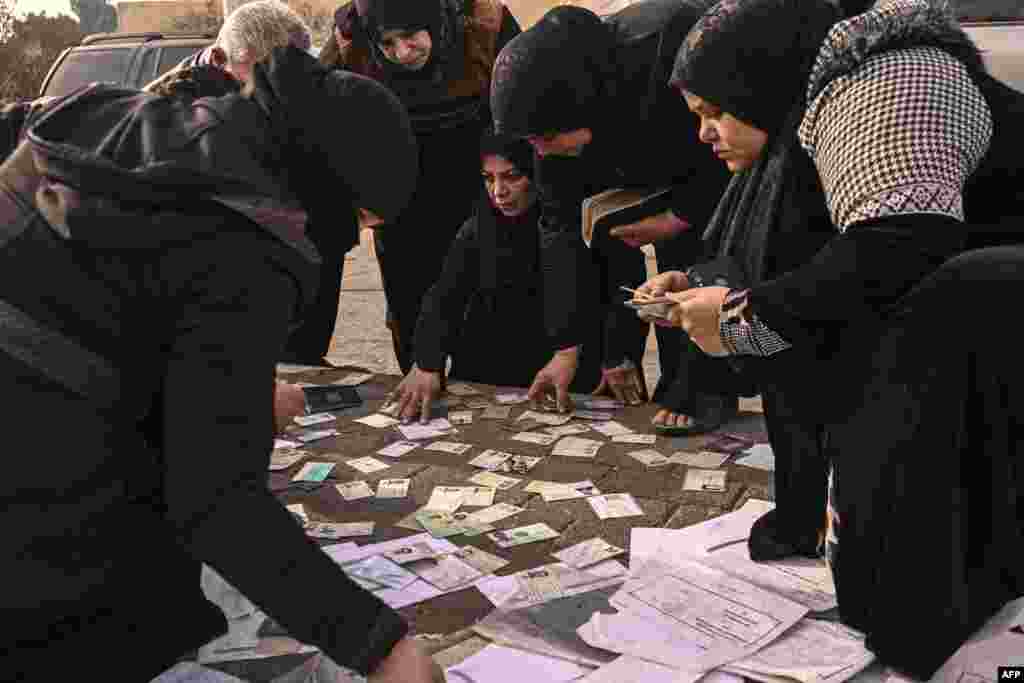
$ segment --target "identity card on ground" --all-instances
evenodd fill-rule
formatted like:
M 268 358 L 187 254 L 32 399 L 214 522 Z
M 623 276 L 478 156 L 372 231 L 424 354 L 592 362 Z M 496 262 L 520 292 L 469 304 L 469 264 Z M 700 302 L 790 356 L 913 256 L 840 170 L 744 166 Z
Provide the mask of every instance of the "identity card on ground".
M 387 428 L 399 424 L 399 420 L 389 416 L 377 413 L 353 420 L 354 422 L 377 428 Z
M 467 425 L 473 423 L 473 413 L 469 409 L 464 411 L 454 411 L 449 413 L 448 420 L 454 425 Z
M 556 558 L 573 568 L 580 569 L 625 553 L 624 549 L 615 546 L 600 538 L 593 538 L 551 554 Z
M 374 522 L 369 522 L 335 523 L 329 522 L 311 522 L 307 524 L 305 528 L 307 535 L 315 538 L 324 539 L 333 539 L 363 536 L 369 536 L 373 534 L 374 526 Z
M 287 469 L 309 455 L 313 455 L 311 451 L 299 449 L 279 449 L 272 452 L 269 467 L 270 471 L 277 471 Z
M 322 482 L 328 477 L 335 466 L 334 462 L 309 462 L 302 466 L 302 468 L 293 476 L 292 481 Z
M 514 487 L 523 480 L 517 478 L 504 476 L 488 471 L 483 471 L 469 478 L 468 481 L 478 485 L 494 488 L 500 490 L 508 490 Z
M 632 435 L 633 431 L 627 427 L 613 420 L 595 423 L 590 427 L 594 430 L 608 437 L 612 437 L 626 435 Z
M 430 498 L 424 507 L 425 510 L 440 512 L 444 512 L 453 513 L 461 506 L 466 495 L 466 487 L 436 486 L 433 490 Z
M 366 481 L 358 480 L 337 484 L 335 487 L 344 500 L 351 501 L 373 497 L 374 493 L 372 489 Z
M 333 414 L 327 413 L 315 413 L 317 414 L 295 416 L 293 419 L 295 423 L 299 424 L 301 426 L 306 427 L 321 423 L 333 421 L 337 419 Z
M 621 443 L 643 445 L 652 445 L 656 443 L 657 437 L 653 434 L 640 434 L 633 433 L 629 434 L 620 434 L 612 437 L 612 441 L 616 443 Z
M 396 441 L 377 451 L 378 455 L 395 458 L 398 458 L 406 454 L 419 447 L 419 443 L 408 441 Z
M 500 530 L 486 535 L 500 547 L 507 548 L 529 543 L 552 539 L 560 534 L 544 523 L 533 524 L 508 530 Z
M 625 493 L 617 493 L 588 497 L 587 501 L 600 519 L 618 518 L 643 515 L 644 513 L 631 494 Z
M 627 454 L 647 466 L 659 466 L 667 464 L 671 461 L 668 458 L 654 449 L 643 449 L 645 450 L 634 451 Z
M 408 495 L 411 480 L 407 478 L 401 479 L 383 479 L 378 483 L 377 498 L 385 499 L 404 498 Z
M 508 419 L 511 413 L 512 407 L 508 405 L 500 405 L 496 406 L 488 406 L 481 415 L 481 419 L 497 419 L 501 420 Z
M 443 452 L 456 455 L 462 455 L 472 448 L 471 444 L 460 443 L 445 441 L 438 441 L 424 446 L 424 450 Z
M 571 436 L 560 438 L 552 451 L 552 455 L 572 457 L 593 458 L 604 443 L 596 440 Z
M 370 473 L 386 469 L 390 466 L 379 460 L 369 456 L 349 460 L 346 464 L 364 473 Z
M 720 453 L 705 450 L 697 452 L 678 451 L 669 458 L 672 463 L 681 464 L 691 467 L 707 469 L 713 469 L 721 467 L 731 456 L 726 453 Z
M 685 476 L 683 490 L 703 491 L 714 492 L 722 492 L 726 491 L 726 470 L 716 469 L 688 469 Z

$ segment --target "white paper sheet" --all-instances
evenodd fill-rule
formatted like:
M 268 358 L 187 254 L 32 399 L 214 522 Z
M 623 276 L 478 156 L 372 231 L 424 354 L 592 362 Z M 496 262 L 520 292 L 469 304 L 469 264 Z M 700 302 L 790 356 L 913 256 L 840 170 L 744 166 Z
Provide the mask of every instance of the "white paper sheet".
M 1024 666 L 1024 635 L 1009 630 L 1024 622 L 1024 597 L 1007 604 L 980 629 L 937 671 L 931 680 L 937 683 L 1008 683 L 996 680 L 997 666 Z
M 591 673 L 593 669 L 564 660 L 499 645 L 488 645 L 479 652 L 445 671 L 448 683 L 520 683 L 524 680 L 529 680 L 547 683 L 563 683 L 580 680 Z
M 748 539 L 753 521 L 776 506 L 773 502 L 750 498 L 739 510 L 681 529 L 643 528 L 632 528 L 630 541 L 631 565 L 636 561 L 656 557 L 669 564 L 675 564 L 677 560 L 704 556 L 711 550 Z
M 541 603 L 532 601 L 521 594 L 521 587 L 517 575 L 524 572 L 518 572 L 510 575 L 484 577 L 474 585 L 497 607 L 508 609 L 515 609 Z M 574 595 L 623 582 L 627 571 L 623 565 L 612 559 L 585 568 L 586 574 L 600 578 L 599 581 L 574 587 L 567 587 L 563 592 L 563 597 Z M 563 564 L 566 569 L 572 569 Z
M 789 558 L 780 561 L 756 563 L 750 559 L 748 544 L 736 543 L 716 550 L 707 556 L 706 561 L 728 572 L 763 588 L 781 594 L 813 611 L 824 611 L 836 607 L 836 591 L 832 575 L 824 560 L 817 560 L 809 558 Z
M 707 673 L 682 671 L 645 660 L 624 655 L 612 662 L 603 666 L 586 678 L 580 683 L 698 683 L 743 683 L 743 677 L 718 670 Z
M 735 460 L 735 464 L 774 472 L 775 462 L 774 454 L 769 444 L 757 444 L 743 452 L 743 456 Z
M 805 683 L 841 683 L 867 667 L 874 659 L 874 655 L 865 648 L 863 635 L 839 623 L 805 618 L 777 640 L 753 655 L 724 666 L 730 672 L 770 683 L 774 677 L 782 677 Z
M 683 559 L 674 567 L 652 559 L 633 572 L 627 584 L 611 598 L 610 604 L 621 611 L 613 615 L 597 613 L 578 632 L 589 645 L 657 662 L 686 671 L 707 671 L 750 655 L 772 642 L 801 619 L 808 612 L 805 607 L 693 559 Z M 694 647 L 702 652 L 693 656 Z

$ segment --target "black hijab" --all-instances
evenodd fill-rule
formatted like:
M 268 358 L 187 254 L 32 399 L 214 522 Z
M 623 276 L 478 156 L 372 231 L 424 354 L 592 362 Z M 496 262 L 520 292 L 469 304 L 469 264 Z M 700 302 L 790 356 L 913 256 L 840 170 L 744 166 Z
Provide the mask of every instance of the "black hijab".
M 463 75 L 465 64 L 465 4 L 460 0 L 356 0 L 341 7 L 335 17 L 335 25 L 356 44 L 363 46 L 371 56 L 377 77 L 388 85 L 408 107 L 434 102 L 446 92 L 449 84 Z M 432 45 L 430 59 L 420 70 L 412 71 L 391 61 L 379 47 L 383 33 L 392 30 L 416 31 L 425 30 L 430 34 Z
M 339 192 L 349 191 L 354 206 L 369 209 L 386 221 L 393 221 L 409 201 L 414 191 L 419 167 L 417 146 L 405 108 L 389 90 L 376 81 L 343 70 L 329 70 L 303 51 L 291 46 L 275 48 L 269 58 L 255 66 L 253 97 L 270 119 L 289 186 L 307 209 L 315 214 L 328 215 L 337 210 Z M 337 134 L 339 120 L 359 134 L 343 136 Z
M 731 258 L 741 269 L 745 282 L 735 284 L 749 287 L 808 260 L 829 235 L 807 235 L 808 225 L 828 223 L 827 207 L 816 170 L 798 142 L 797 129 L 806 107 L 805 90 L 815 57 L 830 27 L 841 18 L 838 9 L 826 0 L 721 0 L 696 23 L 679 50 L 669 85 L 692 93 L 769 134 L 764 153 L 752 167 L 733 176 L 708 226 L 704 238 L 717 245 L 719 255 Z
M 509 42 L 496 58 L 491 87 L 491 101 L 495 130 L 499 133 L 518 137 L 586 128 L 603 129 L 608 113 L 608 98 L 615 95 L 618 75 L 614 60 L 615 42 L 611 31 L 595 13 L 579 7 L 561 6 L 549 11 L 533 26 Z
M 482 188 L 475 213 L 480 251 L 480 286 L 491 312 L 497 313 L 497 290 L 506 282 L 515 279 L 515 275 L 535 271 L 539 265 L 539 257 L 536 225 L 539 218 L 539 202 L 535 202 L 533 206 L 522 215 L 510 218 L 503 215 L 492 204 L 486 188 Z M 487 130 L 481 139 L 480 156 L 497 155 L 509 161 L 522 173 L 533 179 L 534 175 L 534 157 L 532 148 L 524 139 L 493 133 Z M 506 259 L 500 258 L 500 253 L 513 254 L 515 274 L 508 272 L 502 265 Z

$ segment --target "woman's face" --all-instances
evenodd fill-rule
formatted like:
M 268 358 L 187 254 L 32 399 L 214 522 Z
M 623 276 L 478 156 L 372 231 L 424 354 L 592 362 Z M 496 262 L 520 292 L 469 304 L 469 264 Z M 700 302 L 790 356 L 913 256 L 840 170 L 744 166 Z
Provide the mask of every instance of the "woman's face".
M 762 154 L 767 140 L 767 133 L 738 119 L 723 111 L 715 105 L 689 92 L 683 94 L 689 109 L 699 117 L 699 139 L 703 142 L 712 145 L 715 153 L 727 166 L 731 172 L 736 173 L 750 168 Z
M 432 47 L 432 41 L 429 31 L 425 30 L 412 31 L 397 29 L 382 32 L 379 46 L 384 55 L 391 61 L 413 71 L 423 68 L 429 60 Z
M 516 217 L 528 211 L 536 200 L 536 194 L 529 177 L 520 172 L 518 168 L 505 158 L 497 155 L 488 155 L 483 157 L 482 173 L 488 195 L 493 206 L 506 217 Z

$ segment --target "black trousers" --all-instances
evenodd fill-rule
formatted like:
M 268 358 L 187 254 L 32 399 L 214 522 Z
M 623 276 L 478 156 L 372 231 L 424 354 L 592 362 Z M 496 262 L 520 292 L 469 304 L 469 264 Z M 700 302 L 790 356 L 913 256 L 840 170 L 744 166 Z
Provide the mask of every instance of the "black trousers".
M 306 308 L 300 324 L 292 332 L 287 340 L 281 360 L 285 362 L 309 365 L 327 365 L 325 358 L 328 352 L 337 321 L 345 258 L 345 252 L 322 254 L 323 262 L 320 271 L 320 279 L 316 297 Z

